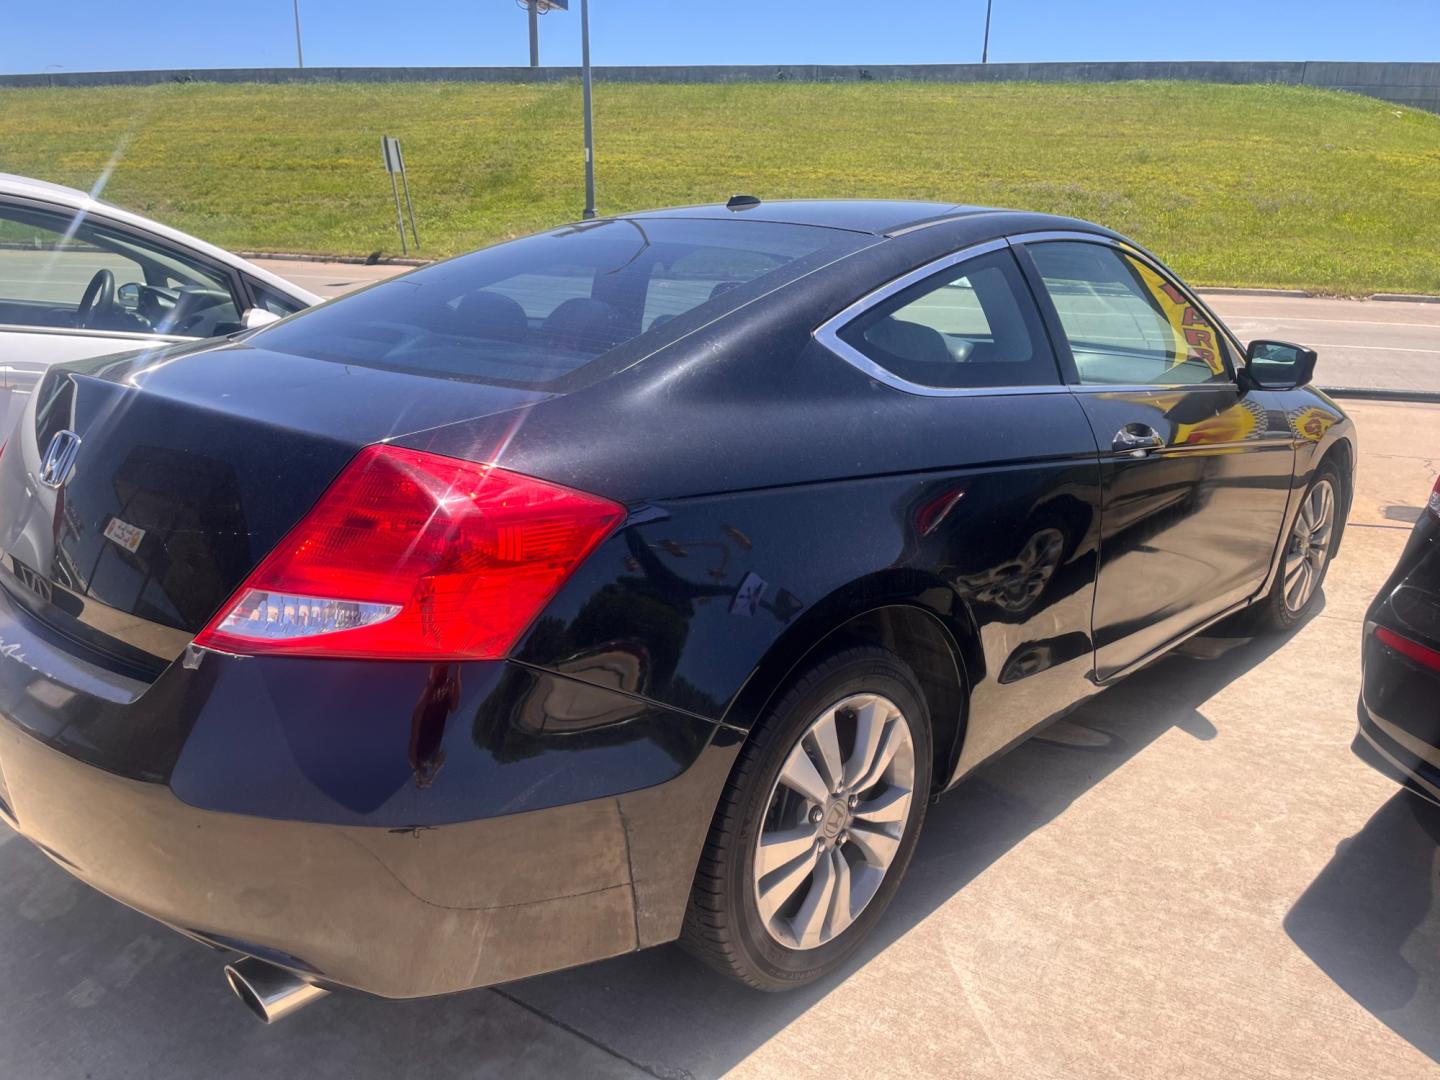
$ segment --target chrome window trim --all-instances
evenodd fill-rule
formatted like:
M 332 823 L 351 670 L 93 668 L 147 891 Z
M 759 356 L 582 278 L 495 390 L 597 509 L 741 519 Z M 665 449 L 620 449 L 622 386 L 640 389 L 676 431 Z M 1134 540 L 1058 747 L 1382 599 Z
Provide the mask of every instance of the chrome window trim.
M 811 336 L 821 345 L 876 381 L 909 394 L 931 397 L 968 397 L 1068 393 L 1085 394 L 1108 393 L 1171 393 L 1200 390 L 1241 392 L 1232 365 L 1227 361 L 1232 378 L 1224 382 L 1156 384 L 1094 384 L 1057 382 L 1053 384 L 962 388 L 930 387 L 898 376 L 839 338 L 839 331 L 860 315 L 901 291 L 961 262 L 1005 248 L 1035 242 L 1058 241 L 1092 242 L 1116 248 L 1143 261 L 1177 287 L 1211 319 L 1224 335 L 1237 356 L 1245 355 L 1231 331 L 1178 276 L 1148 252 L 1130 242 L 1104 234 L 1073 230 L 1049 230 L 1015 234 L 978 243 L 941 257 L 893 279 L 854 302 L 813 331 Z
M 1069 393 L 1071 388 L 1058 380 L 1052 384 L 986 387 L 933 387 L 907 380 L 878 364 L 863 353 L 839 338 L 839 331 L 868 310 L 907 288 L 960 263 L 1010 246 L 1009 238 L 999 238 L 969 246 L 941 257 L 890 281 L 849 305 L 812 332 L 812 337 L 828 350 L 876 381 L 903 392 L 919 396 L 944 398 Z
M 1099 243 L 1115 247 L 1123 247 L 1132 246 L 1114 237 L 1101 233 L 1076 230 L 1046 230 L 1012 235 L 1009 239 L 1012 244 L 1019 244 L 1063 240 L 1074 240 Z
M 113 338 L 121 340 L 158 341 L 173 343 L 202 340 L 193 336 L 183 336 L 112 330 L 94 330 L 79 328 L 0 323 L 0 333 L 28 333 L 89 338 Z
M 1173 393 L 1181 391 L 1193 391 L 1206 390 L 1239 392 L 1238 384 L 1232 382 L 1198 383 L 1141 384 L 1112 384 L 1096 383 L 1074 384 L 1067 387 L 1077 394 L 1124 393 Z

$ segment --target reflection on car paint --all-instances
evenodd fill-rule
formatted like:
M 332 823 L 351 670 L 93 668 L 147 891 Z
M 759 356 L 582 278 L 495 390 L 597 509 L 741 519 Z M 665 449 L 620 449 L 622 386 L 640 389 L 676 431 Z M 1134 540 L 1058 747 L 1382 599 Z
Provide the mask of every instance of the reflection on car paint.
M 1225 362 L 1215 332 L 1208 319 L 1172 284 L 1161 277 L 1141 260 L 1131 258 L 1128 263 L 1136 272 L 1158 308 L 1162 312 L 1170 326 L 1174 337 L 1172 368 L 1190 360 L 1201 360 L 1215 376 L 1226 375 Z
M 429 788 L 447 757 L 442 745 L 446 720 L 458 707 L 460 696 L 460 672 L 458 664 L 435 664 L 431 668 L 424 687 L 412 715 L 409 748 L 409 758 L 417 788 Z
M 1286 415 L 1290 428 L 1301 438 L 1310 442 L 1318 442 L 1323 439 L 1326 433 L 1340 418 L 1336 412 L 1319 404 L 1308 404 L 1290 411 Z

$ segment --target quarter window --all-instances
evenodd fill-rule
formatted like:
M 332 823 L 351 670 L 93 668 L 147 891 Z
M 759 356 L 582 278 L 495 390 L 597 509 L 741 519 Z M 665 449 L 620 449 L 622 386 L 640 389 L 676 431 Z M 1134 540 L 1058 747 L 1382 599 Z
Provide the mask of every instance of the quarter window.
M 937 389 L 982 388 L 1058 384 L 1058 371 L 1038 315 L 1013 255 L 1006 249 L 973 258 L 926 279 L 868 310 L 839 331 L 838 338 L 874 363 L 907 382 Z
M 282 318 L 301 310 L 305 307 L 300 301 L 280 293 L 270 287 L 252 279 L 247 279 L 248 284 L 256 305 L 263 310 Z
M 1027 247 L 1053 303 L 1070 346 L 1081 384 L 1107 385 L 1184 385 L 1231 381 L 1222 337 L 1210 319 L 1173 283 L 1142 262 L 1110 246 L 1078 241 L 1049 241 Z

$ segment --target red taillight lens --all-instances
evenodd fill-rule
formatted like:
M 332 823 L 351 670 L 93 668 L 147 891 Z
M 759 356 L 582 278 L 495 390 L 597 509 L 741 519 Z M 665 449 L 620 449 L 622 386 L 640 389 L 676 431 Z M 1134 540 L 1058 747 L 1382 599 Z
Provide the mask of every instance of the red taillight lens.
M 1374 630 L 1375 637 L 1382 643 L 1417 663 L 1440 672 L 1440 653 L 1421 644 L 1404 637 L 1384 627 L 1377 626 Z
M 364 449 L 339 476 L 318 503 L 254 571 L 223 610 L 196 638 L 196 644 L 228 652 L 398 659 L 478 659 L 503 657 L 564 581 L 624 517 L 624 508 L 608 500 L 494 467 L 396 447 L 380 446 Z
M 1427 502 L 1427 509 L 1430 514 L 1435 517 L 1440 518 L 1440 478 L 1437 479 Z

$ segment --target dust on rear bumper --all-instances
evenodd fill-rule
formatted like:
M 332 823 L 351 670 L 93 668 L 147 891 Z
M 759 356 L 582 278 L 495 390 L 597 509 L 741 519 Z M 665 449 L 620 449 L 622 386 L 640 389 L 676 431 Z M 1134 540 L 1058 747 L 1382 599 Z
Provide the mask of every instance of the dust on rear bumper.
M 479 821 L 399 829 L 274 820 L 199 809 L 183 803 L 164 785 L 117 776 L 67 757 L 8 723 L 0 723 L 0 755 L 15 827 L 69 871 L 106 894 L 189 935 L 278 961 L 326 982 L 389 997 L 427 996 L 501 982 L 631 951 L 675 938 L 709 817 L 696 809 L 723 782 L 730 755 L 718 748 L 670 782 L 617 796 Z
M 377 665 L 240 660 L 207 653 L 198 666 L 174 665 L 151 684 L 120 682 L 69 652 L 0 595 L 0 813 L 67 870 L 113 898 L 193 936 L 283 963 L 327 983 L 390 997 L 425 996 L 515 979 L 657 944 L 677 937 L 708 823 L 739 744 L 729 728 L 561 675 L 503 662 L 454 665 Z

